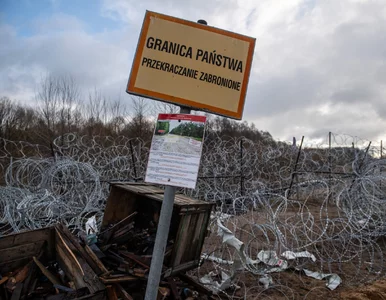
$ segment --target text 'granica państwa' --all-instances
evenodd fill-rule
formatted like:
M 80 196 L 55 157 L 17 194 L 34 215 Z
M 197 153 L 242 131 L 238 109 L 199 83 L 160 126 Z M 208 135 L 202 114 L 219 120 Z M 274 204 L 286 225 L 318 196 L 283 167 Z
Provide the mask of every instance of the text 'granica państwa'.
M 146 48 L 171 54 L 209 64 L 216 66 L 216 67 L 228 69 L 235 72 L 243 73 L 243 61 L 229 57 L 225 55 L 216 52 L 216 50 L 208 51 L 201 49 L 194 49 L 193 47 L 156 38 L 152 37 L 148 37 L 146 41 Z M 206 82 L 238 91 L 240 91 L 241 86 L 241 82 L 219 76 L 205 72 L 200 71 L 196 69 L 187 67 L 158 60 L 147 57 L 142 57 L 141 66 L 155 69 L 174 74 Z

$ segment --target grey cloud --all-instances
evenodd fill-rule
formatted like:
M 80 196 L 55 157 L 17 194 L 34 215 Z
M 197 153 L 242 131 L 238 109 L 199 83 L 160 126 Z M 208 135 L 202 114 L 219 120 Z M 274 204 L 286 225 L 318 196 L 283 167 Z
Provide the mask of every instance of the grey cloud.
M 85 91 L 95 87 L 103 90 L 106 86 L 120 81 L 122 90 L 124 90 L 131 63 L 131 54 L 129 50 L 88 34 L 82 30 L 72 30 L 54 34 L 40 34 L 27 38 L 17 38 L 11 34 L 2 34 L 3 40 L 6 46 L 1 46 L 0 60 L 2 68 L 0 72 L 0 86 L 3 94 L 9 96 L 14 95 L 23 98 L 19 100 L 26 101 L 31 98 L 41 77 L 46 73 L 59 74 L 69 74 L 74 77 L 79 86 Z M 71 23 L 72 18 L 65 18 Z M 64 27 L 63 19 L 59 22 Z M 24 94 L 19 91 L 25 90 Z M 5 30 L 0 30 L 0 34 Z
M 269 118 L 256 119 L 256 123 L 260 128 L 265 125 L 269 127 L 271 133 L 274 137 L 286 140 L 290 140 L 293 136 L 300 137 L 304 135 L 307 140 L 322 139 L 326 137 L 330 131 L 339 134 L 348 134 L 357 136 L 371 140 L 380 140 L 383 133 L 380 129 L 386 125 L 385 120 L 381 120 L 377 115 L 373 108 L 368 103 L 359 104 L 355 107 L 344 105 L 332 105 L 331 110 L 329 114 L 322 114 L 315 109 L 301 110 L 295 110 L 287 111 Z
M 358 83 L 359 84 L 354 84 L 349 88 L 343 88 L 339 90 L 338 89 L 332 93 L 331 98 L 332 101 L 335 102 L 350 104 L 354 104 L 364 102 L 368 102 L 366 103 L 372 102 L 380 96 L 377 92 L 376 88 L 370 85 L 369 86 Z
M 313 71 L 308 69 L 298 69 L 297 71 L 286 76 L 278 74 L 278 76 L 273 77 L 258 83 L 250 82 L 251 90 L 248 95 L 248 99 L 246 105 L 246 117 L 248 118 L 262 116 L 270 116 L 272 117 L 286 111 L 296 109 L 304 109 L 314 104 L 319 100 L 318 96 L 319 88 L 323 82 L 319 75 Z
M 386 85 L 386 61 L 382 62 L 381 62 L 376 70 L 375 77 L 376 77 L 376 81 L 380 83 L 381 84 Z
M 386 59 L 386 31 L 385 24 L 381 22 L 379 24 L 376 19 L 371 22 L 347 22 L 337 27 L 332 38 L 335 42 L 334 44 L 336 53 L 340 53 L 343 57 L 358 60 L 365 59 L 369 59 L 373 60 L 378 59 Z
M 317 2 L 311 13 L 301 15 L 301 19 L 283 31 L 283 24 L 278 23 L 272 29 L 277 34 L 277 38 L 259 38 L 257 44 L 258 59 L 255 63 L 255 82 L 251 79 L 245 114 L 246 118 L 264 121 L 257 121 L 261 128 L 270 131 L 276 138 L 291 138 L 294 132 L 320 138 L 320 134 L 330 130 L 357 134 L 367 137 L 378 137 L 383 134 L 386 116 L 384 101 L 386 95 L 385 80 L 386 18 L 382 13 L 386 7 L 386 3 L 378 0 L 378 5 L 373 5 L 369 2 L 360 5 L 347 1 L 339 17 L 330 17 L 335 13 L 330 8 L 340 11 L 340 4 L 327 6 L 327 2 Z M 331 111 L 325 114 L 318 114 L 317 107 L 330 102 Z M 316 23 L 321 27 L 315 27 Z
M 386 120 L 385 96 L 386 72 L 386 4 L 385 0 L 361 1 L 342 0 L 338 1 L 324 1 L 308 0 L 300 1 L 243 0 L 210 1 L 148 0 L 141 1 L 127 0 L 105 0 L 101 9 L 104 15 L 123 21 L 124 25 L 116 30 L 92 35 L 88 33 L 83 22 L 71 16 L 57 15 L 48 20 L 35 22 L 37 30 L 35 35 L 29 38 L 18 37 L 11 26 L 0 25 L 0 87 L 2 92 L 22 98 L 32 94 L 38 79 L 43 72 L 69 73 L 74 76 L 83 90 L 102 88 L 109 98 L 119 95 L 127 99 L 124 91 L 144 14 L 146 9 L 190 20 L 206 19 L 210 25 L 252 36 L 257 38 L 253 65 L 244 112 L 244 119 L 255 122 L 258 129 L 270 131 L 275 138 L 288 139 L 304 135 L 310 138 L 322 138 L 330 131 L 347 133 L 371 139 L 379 138 L 383 134 Z M 44 22 L 54 30 L 44 32 Z

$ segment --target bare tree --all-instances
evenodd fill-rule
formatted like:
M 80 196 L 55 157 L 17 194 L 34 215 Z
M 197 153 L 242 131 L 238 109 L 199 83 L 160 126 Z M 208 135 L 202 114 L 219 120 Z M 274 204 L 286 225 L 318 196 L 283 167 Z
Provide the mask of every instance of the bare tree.
M 176 105 L 164 102 L 159 101 L 155 101 L 153 105 L 152 115 L 156 116 L 160 113 L 169 113 L 167 114 L 179 113 L 180 109 L 180 107 Z
M 43 138 L 50 142 L 58 135 L 62 135 L 71 131 L 74 120 L 74 114 L 79 104 L 80 94 L 79 89 L 74 79 L 70 76 L 57 76 L 49 75 L 42 79 L 42 80 L 35 98 L 39 104 L 39 113 L 42 121 L 43 129 L 41 133 Z
M 50 140 L 56 135 L 55 129 L 56 125 L 59 106 L 59 79 L 51 75 L 49 75 L 41 80 L 41 83 L 38 91 L 36 97 L 39 104 L 39 111 L 46 131 L 41 133 L 48 139 Z
M 80 94 L 79 89 L 73 77 L 67 76 L 63 76 L 58 79 L 59 86 L 58 88 L 60 104 L 59 117 L 59 121 L 61 128 L 61 135 L 72 131 L 72 127 L 75 121 L 74 115 L 78 108 L 80 100 Z
M 89 135 L 100 134 L 106 134 L 104 125 L 107 121 L 108 115 L 108 107 L 106 99 L 99 90 L 95 88 L 93 92 L 89 91 L 88 102 L 85 108 L 86 112 L 85 114 L 87 117 L 86 125 L 86 129 Z
M 32 140 L 35 138 L 34 129 L 37 125 L 37 116 L 36 111 L 31 108 L 22 106 L 16 102 L 11 101 L 8 97 L 2 97 L 0 100 L 0 136 L 7 139 L 20 140 Z
M 133 111 L 131 119 L 126 129 L 127 129 L 129 136 L 134 137 L 140 137 L 144 139 L 149 139 L 152 133 L 153 126 L 153 122 L 150 120 L 149 115 L 150 106 L 147 99 L 143 98 L 136 97 L 132 97 L 132 111 Z
M 7 138 L 9 138 L 10 132 L 10 127 L 14 118 L 15 113 L 15 109 L 14 106 L 11 101 L 8 97 L 3 97 L 1 98 L 0 99 L 0 137 Z
M 112 132 L 119 135 L 124 128 L 125 124 L 126 124 L 127 108 L 121 101 L 121 98 L 119 98 L 115 101 L 110 103 L 109 110 L 110 120 L 109 124 Z

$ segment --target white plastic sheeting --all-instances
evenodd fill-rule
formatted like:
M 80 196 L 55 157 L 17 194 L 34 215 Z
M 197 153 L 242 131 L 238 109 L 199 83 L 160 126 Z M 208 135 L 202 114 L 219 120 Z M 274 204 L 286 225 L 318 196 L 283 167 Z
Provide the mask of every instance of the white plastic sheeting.
M 260 270 L 263 270 L 259 279 L 259 283 L 263 284 L 266 289 L 273 283 L 272 277 L 268 275 L 269 273 L 282 272 L 288 269 L 288 261 L 300 258 L 307 258 L 316 263 L 316 257 L 311 253 L 307 251 L 298 252 L 288 251 L 283 252 L 279 257 L 275 251 L 269 250 L 261 250 L 257 255 L 257 259 L 255 260 L 251 259 L 244 251 L 244 243 L 237 238 L 235 236 L 228 228 L 221 223 L 220 219 L 217 220 L 218 230 L 218 234 L 222 239 L 222 243 L 234 248 L 237 252 L 239 258 L 235 262 L 216 257 L 212 255 L 202 255 L 202 259 L 207 259 L 222 264 L 232 265 L 231 271 L 230 275 L 223 271 L 221 273 L 221 281 L 219 282 L 213 279 L 216 275 L 213 271 L 200 278 L 200 282 L 210 288 L 215 293 L 225 290 L 232 286 L 233 280 L 236 276 L 236 271 L 241 267 L 245 269 L 250 270 L 249 266 L 253 266 Z M 309 270 L 307 269 L 295 268 L 299 271 L 304 271 L 305 275 L 320 280 L 326 279 L 327 281 L 326 286 L 331 290 L 336 289 L 342 282 L 341 278 L 336 274 L 326 274 Z M 262 265 L 266 268 L 257 268 L 257 265 Z

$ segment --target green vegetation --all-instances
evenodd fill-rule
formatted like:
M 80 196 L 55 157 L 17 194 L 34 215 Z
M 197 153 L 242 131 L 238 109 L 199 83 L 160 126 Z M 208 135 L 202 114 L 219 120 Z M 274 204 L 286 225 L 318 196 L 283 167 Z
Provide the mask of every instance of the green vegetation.
M 194 138 L 197 140 L 202 141 L 203 136 L 204 132 L 204 124 L 200 123 L 186 122 L 179 125 L 170 131 L 171 134 L 190 137 Z

